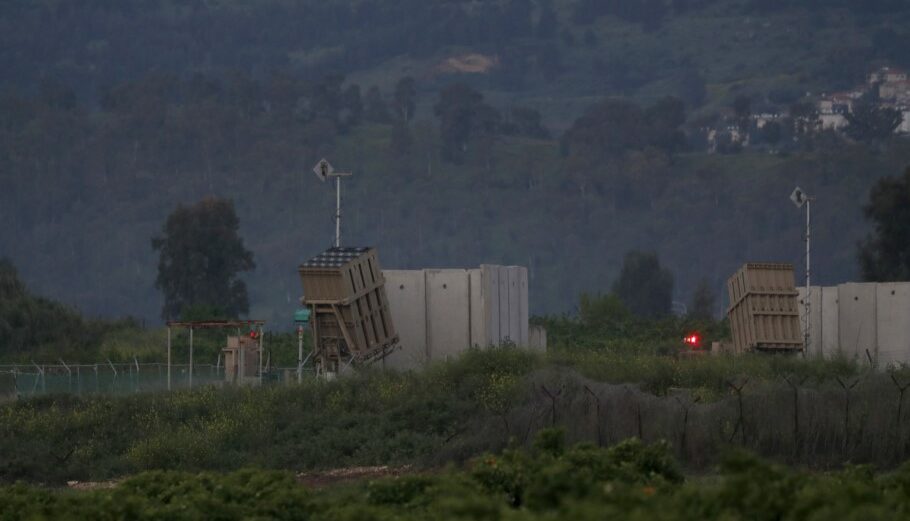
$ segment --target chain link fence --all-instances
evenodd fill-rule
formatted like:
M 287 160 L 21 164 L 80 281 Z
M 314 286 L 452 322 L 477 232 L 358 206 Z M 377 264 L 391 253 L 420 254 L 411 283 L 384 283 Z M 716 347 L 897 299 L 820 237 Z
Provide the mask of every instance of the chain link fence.
M 16 364 L 0 365 L 0 401 L 49 394 L 72 394 L 77 396 L 96 394 L 119 395 L 143 392 L 168 391 L 168 365 L 164 363 L 117 363 L 105 362 L 93 364 Z M 189 364 L 171 364 L 171 381 L 170 390 L 186 389 L 209 385 L 223 385 L 228 384 L 224 366 L 213 364 L 193 364 L 191 373 Z M 297 382 L 297 368 L 280 368 L 274 367 L 265 370 L 254 378 L 264 384 L 277 384 Z

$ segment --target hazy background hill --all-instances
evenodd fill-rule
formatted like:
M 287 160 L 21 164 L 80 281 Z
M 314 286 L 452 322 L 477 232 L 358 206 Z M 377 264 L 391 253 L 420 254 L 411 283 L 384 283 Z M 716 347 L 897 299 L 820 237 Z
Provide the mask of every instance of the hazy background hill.
M 88 1 L 0 2 L 0 256 L 10 257 L 31 289 L 94 314 L 157 319 L 162 302 L 154 287 L 156 259 L 149 242 L 174 206 L 212 195 L 234 198 L 247 244 L 258 267 L 248 277 L 253 314 L 287 324 L 300 292 L 295 265 L 331 244 L 333 194 L 309 170 L 321 156 L 356 174 L 345 186 L 345 243 L 378 245 L 385 267 L 474 266 L 485 262 L 529 265 L 534 313 L 570 312 L 582 291 L 608 291 L 627 249 L 655 249 L 676 276 L 676 300 L 686 301 L 702 277 L 721 293 L 723 280 L 744 261 L 779 260 L 802 266 L 802 216 L 786 198 L 796 184 L 816 195 L 815 273 L 822 284 L 856 278 L 856 243 L 868 230 L 859 211 L 875 178 L 899 173 L 910 161 L 910 144 L 900 139 L 858 144 L 833 135 L 805 138 L 777 147 L 754 147 L 737 154 L 707 154 L 695 138 L 701 126 L 730 111 L 736 97 L 748 97 L 754 113 L 788 106 L 813 95 L 852 87 L 875 67 L 909 65 L 910 4 L 891 0 L 790 1 L 678 0 L 630 2 L 567 1 L 315 1 Z M 624 97 L 646 109 L 670 94 L 685 102 L 685 122 L 665 126 L 682 132 L 685 141 L 669 148 L 647 140 L 608 153 L 564 134 L 588 108 L 608 97 Z M 484 94 L 472 107 L 468 137 L 459 142 L 434 109 L 443 89 L 459 81 Z M 416 108 L 405 121 L 395 114 L 394 88 L 405 75 L 416 79 Z M 538 110 L 550 137 L 523 123 L 522 109 Z M 496 111 L 495 125 L 482 124 L 487 105 Z

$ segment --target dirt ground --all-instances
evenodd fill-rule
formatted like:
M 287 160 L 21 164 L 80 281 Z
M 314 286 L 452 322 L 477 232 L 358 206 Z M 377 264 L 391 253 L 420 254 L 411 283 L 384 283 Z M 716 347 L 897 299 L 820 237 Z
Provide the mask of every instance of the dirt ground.
M 364 479 L 370 479 L 399 476 L 412 472 L 412 468 L 408 466 L 399 467 L 381 466 L 372 466 L 370 467 L 353 467 L 298 473 L 296 477 L 297 481 L 303 485 L 315 488 Z M 113 488 L 118 484 L 120 480 L 94 482 L 90 481 L 67 481 L 67 487 L 76 490 L 96 490 Z
M 373 466 L 371 467 L 352 467 L 336 469 L 325 471 L 301 473 L 297 475 L 297 480 L 301 483 L 307 486 L 316 488 L 335 484 L 339 483 L 364 479 L 372 479 L 384 477 L 392 477 L 410 473 L 412 470 L 410 466 L 397 467 L 381 466 Z

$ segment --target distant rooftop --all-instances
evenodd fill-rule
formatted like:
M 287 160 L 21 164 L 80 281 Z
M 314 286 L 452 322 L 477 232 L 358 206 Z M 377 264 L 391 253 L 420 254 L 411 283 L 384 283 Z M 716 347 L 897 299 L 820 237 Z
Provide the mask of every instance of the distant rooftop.
M 371 249 L 370 247 L 333 247 L 313 257 L 301 265 L 301 267 L 340 267 L 360 256 Z

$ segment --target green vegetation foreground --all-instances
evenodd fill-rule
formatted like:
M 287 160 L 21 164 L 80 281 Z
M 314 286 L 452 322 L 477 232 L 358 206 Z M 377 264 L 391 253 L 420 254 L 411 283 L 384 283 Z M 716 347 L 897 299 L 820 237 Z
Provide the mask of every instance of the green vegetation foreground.
M 664 441 L 686 467 L 700 472 L 718 463 L 718 455 L 734 446 L 782 461 L 820 468 L 837 468 L 847 461 L 893 468 L 905 459 L 909 447 L 904 399 L 907 375 L 869 372 L 843 361 L 827 362 L 778 357 L 672 356 L 638 352 L 627 346 L 621 353 L 603 349 L 558 349 L 546 356 L 509 348 L 470 351 L 459 359 L 412 373 L 368 371 L 332 382 L 311 381 L 300 385 L 253 388 L 215 388 L 115 397 L 46 396 L 0 406 L 0 481 L 61 484 L 69 480 L 107 480 L 151 470 L 231 471 L 249 467 L 298 471 L 368 465 L 413 465 L 419 468 L 438 468 L 450 463 L 460 464 L 485 452 L 501 450 L 511 442 L 526 447 L 541 428 L 562 427 L 571 443 L 588 442 L 607 447 L 634 436 L 648 443 Z
M 5 519 L 312 519 L 402 520 L 413 519 L 467 519 L 476 520 L 631 519 L 690 520 L 699 519 L 804 520 L 827 519 L 897 519 L 910 514 L 910 467 L 904 466 L 894 473 L 877 476 L 867 467 L 853 467 L 831 474 L 812 474 L 789 470 L 740 453 L 728 455 L 716 476 L 684 480 L 665 443 L 647 446 L 633 439 L 605 449 L 582 443 L 565 451 L 561 430 L 542 430 L 531 450 L 507 449 L 500 455 L 482 456 L 463 469 L 450 469 L 441 473 L 403 476 L 322 489 L 305 488 L 291 473 L 247 470 L 221 475 L 212 473 L 148 472 L 129 479 L 111 489 L 83 492 L 55 491 L 18 485 L 0 489 L 0 518 Z

